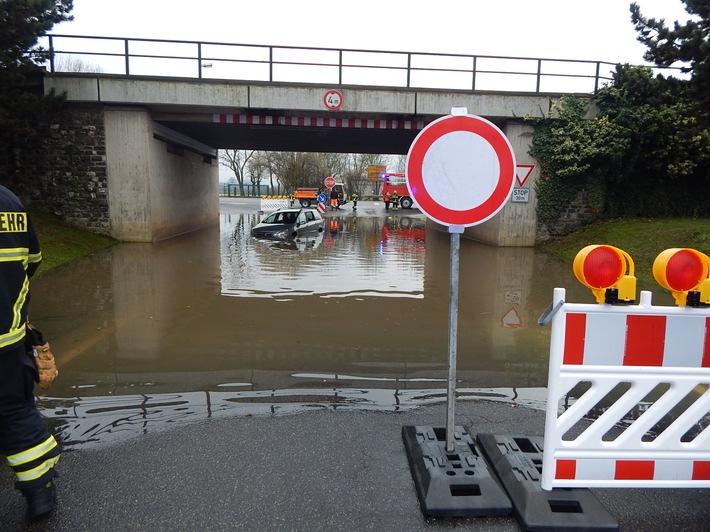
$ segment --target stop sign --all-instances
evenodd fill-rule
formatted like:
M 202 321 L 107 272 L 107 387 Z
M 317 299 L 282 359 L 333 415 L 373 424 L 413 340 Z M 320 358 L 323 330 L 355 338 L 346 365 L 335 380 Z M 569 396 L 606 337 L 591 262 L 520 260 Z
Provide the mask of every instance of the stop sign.
M 328 188 L 332 188 L 335 184 L 336 182 L 334 178 L 332 177 L 326 177 L 324 181 L 325 186 Z

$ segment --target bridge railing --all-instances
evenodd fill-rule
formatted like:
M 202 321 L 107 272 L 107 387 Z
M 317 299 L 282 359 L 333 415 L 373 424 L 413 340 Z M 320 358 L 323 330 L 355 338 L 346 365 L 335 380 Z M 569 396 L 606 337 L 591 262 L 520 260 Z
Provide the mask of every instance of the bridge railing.
M 386 51 L 221 43 L 212 42 L 61 35 L 45 36 L 41 43 L 48 51 L 47 69 L 53 72 L 92 72 L 109 74 L 181 77 L 278 83 L 283 82 L 478 91 L 502 91 L 544 93 L 594 93 L 611 79 L 616 64 L 600 61 Z

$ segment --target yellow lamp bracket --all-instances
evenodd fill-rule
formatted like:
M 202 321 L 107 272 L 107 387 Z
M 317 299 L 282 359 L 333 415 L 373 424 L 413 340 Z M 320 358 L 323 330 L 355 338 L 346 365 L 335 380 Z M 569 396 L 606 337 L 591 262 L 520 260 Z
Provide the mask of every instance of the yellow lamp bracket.
M 636 278 L 634 274 L 634 263 L 630 255 L 626 252 L 618 248 L 613 248 L 623 256 L 625 264 L 624 275 L 622 275 L 613 287 L 608 288 L 605 292 L 605 303 L 612 304 L 632 304 L 635 302 L 636 288 Z

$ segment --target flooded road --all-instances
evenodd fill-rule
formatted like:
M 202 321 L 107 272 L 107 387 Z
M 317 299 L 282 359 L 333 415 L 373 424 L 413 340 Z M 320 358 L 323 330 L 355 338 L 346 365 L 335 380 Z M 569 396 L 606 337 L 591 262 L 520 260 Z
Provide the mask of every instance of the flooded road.
M 347 204 L 341 212 L 327 213 L 324 233 L 293 243 L 264 242 L 250 237 L 250 228 L 260 220 L 258 200 L 230 199 L 222 201 L 219 226 L 154 244 L 122 244 L 44 275 L 32 285 L 31 318 L 51 343 L 61 374 L 55 386 L 39 398 L 39 406 L 68 448 L 100 444 L 177 424 L 221 416 L 275 414 L 327 408 L 398 410 L 446 400 L 450 235 L 431 226 L 417 210 L 385 214 L 381 203 L 361 202 L 356 215 Z M 566 287 L 569 301 L 591 302 L 591 295 L 573 278 L 572 267 L 527 248 L 497 248 L 461 239 L 457 374 L 460 400 L 474 396 L 544 405 L 550 328 L 537 325 L 537 319 L 550 302 L 554 286 Z

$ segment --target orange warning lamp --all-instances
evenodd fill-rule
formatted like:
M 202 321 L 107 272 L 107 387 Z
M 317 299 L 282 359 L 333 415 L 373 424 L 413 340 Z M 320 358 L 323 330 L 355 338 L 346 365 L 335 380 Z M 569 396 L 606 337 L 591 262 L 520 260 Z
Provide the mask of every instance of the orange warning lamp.
M 632 259 L 625 251 L 610 245 L 590 245 L 579 251 L 574 260 L 573 269 L 576 278 L 584 285 L 590 288 L 596 299 L 597 303 L 610 303 L 631 302 L 635 301 L 636 285 L 636 279 L 634 275 L 634 265 Z
M 660 253 L 655 260 L 653 266 L 653 275 L 657 282 L 663 287 L 670 290 L 678 306 L 697 306 L 710 304 L 710 257 L 698 251 L 688 248 L 670 248 Z

